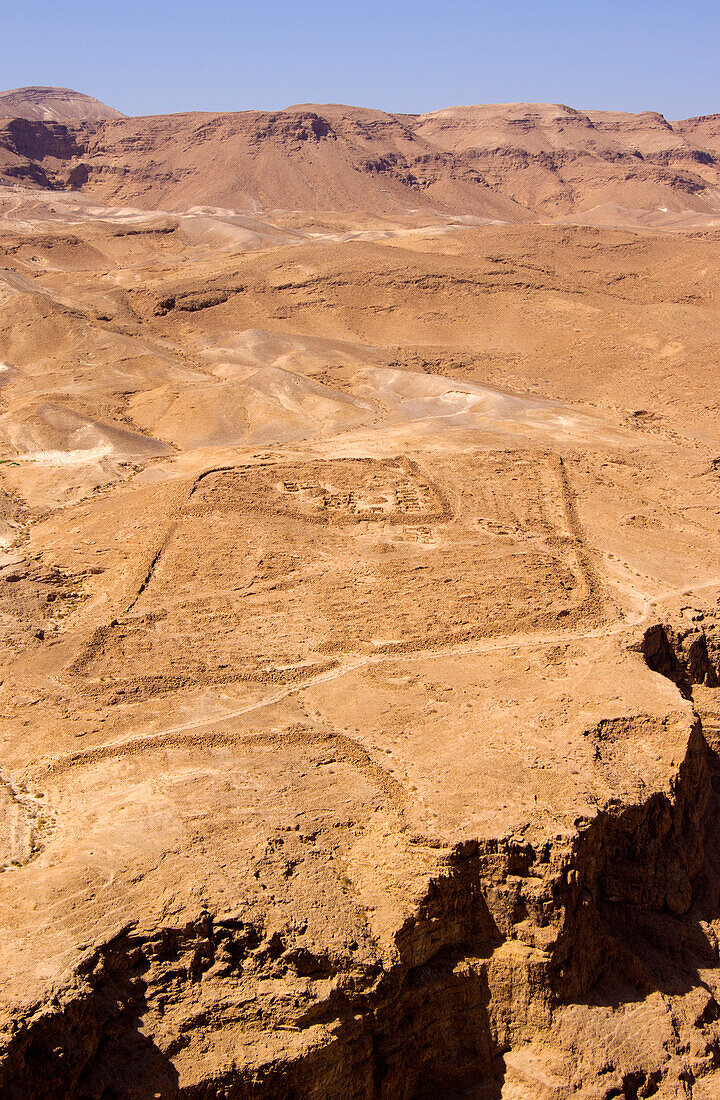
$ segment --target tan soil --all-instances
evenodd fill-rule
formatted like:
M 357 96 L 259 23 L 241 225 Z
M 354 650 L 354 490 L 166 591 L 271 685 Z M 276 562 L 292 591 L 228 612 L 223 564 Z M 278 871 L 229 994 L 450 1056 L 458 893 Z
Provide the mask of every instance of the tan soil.
M 72 140 L 95 142 L 83 191 L 2 187 L 0 199 L 0 1094 L 10 1100 L 206 1100 L 210 1098 L 592 1100 L 717 1096 L 720 1089 L 720 424 L 718 398 L 720 239 L 710 224 L 714 200 L 689 198 L 671 228 L 650 218 L 644 197 L 667 203 L 688 143 L 710 149 L 715 123 L 518 106 L 397 117 L 343 108 L 299 108 L 273 116 L 196 116 L 77 125 Z M 454 182 L 429 184 L 412 212 L 380 204 L 372 170 L 354 186 L 336 165 L 366 132 L 416 150 L 424 142 L 497 170 L 486 201 L 523 224 L 471 224 Z M 603 149 L 643 150 L 643 194 L 586 166 L 588 117 Z M 334 183 L 304 207 L 290 173 L 305 174 L 332 140 Z M 532 197 L 514 187 L 503 143 L 520 134 L 536 170 Z M 246 180 L 231 155 L 208 177 L 203 149 L 251 140 L 255 154 Z M 560 155 L 587 174 L 567 202 L 556 197 Z M 196 202 L 241 206 L 251 194 L 285 212 L 186 209 Z M 590 224 L 582 203 L 602 194 L 612 206 Z M 565 222 L 530 221 L 540 208 Z

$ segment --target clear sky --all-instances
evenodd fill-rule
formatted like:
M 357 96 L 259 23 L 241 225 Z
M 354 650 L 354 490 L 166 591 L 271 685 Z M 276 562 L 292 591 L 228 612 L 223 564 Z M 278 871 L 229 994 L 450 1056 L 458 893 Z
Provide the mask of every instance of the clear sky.
M 535 0 L 360 0 L 356 2 L 317 0 L 120 0 L 116 4 L 103 0 L 4 0 L 0 6 L 3 44 L 0 89 L 35 84 L 66 86 L 92 94 L 130 115 L 189 110 L 275 109 L 299 102 L 340 102 L 417 113 L 456 104 L 520 101 L 551 101 L 587 109 L 659 110 L 671 119 L 720 112 L 720 0 Z

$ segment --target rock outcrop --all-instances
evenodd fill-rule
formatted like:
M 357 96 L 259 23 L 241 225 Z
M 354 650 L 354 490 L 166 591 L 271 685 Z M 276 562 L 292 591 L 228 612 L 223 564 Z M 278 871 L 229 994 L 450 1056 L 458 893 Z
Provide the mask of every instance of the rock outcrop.
M 519 104 L 450 108 L 426 115 L 402 115 L 338 105 L 304 105 L 278 112 L 196 113 L 127 119 L 79 95 L 66 110 L 55 109 L 63 96 L 45 98 L 31 89 L 5 95 L 6 112 L 35 122 L 19 152 L 15 125 L 0 129 L 0 182 L 23 181 L 52 189 L 80 189 L 100 200 L 152 208 L 178 209 L 198 204 L 253 211 L 277 208 L 396 215 L 401 211 L 432 211 L 521 223 L 538 217 L 587 215 L 610 222 L 639 209 L 665 221 L 690 212 L 700 216 L 720 213 L 720 147 L 715 116 L 671 123 L 656 113 L 581 112 L 561 105 Z

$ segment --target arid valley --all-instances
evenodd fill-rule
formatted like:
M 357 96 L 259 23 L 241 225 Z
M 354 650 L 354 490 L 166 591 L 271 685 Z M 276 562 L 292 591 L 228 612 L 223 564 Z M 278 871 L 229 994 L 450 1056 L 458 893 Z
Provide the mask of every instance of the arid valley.
M 576 1100 L 718 1098 L 720 1069 L 720 115 L 684 120 L 529 104 L 452 108 L 421 116 L 309 104 L 281 111 L 127 117 L 75 92 L 31 87 L 0 97 L 0 324 L 0 1097 L 60 1100 Z

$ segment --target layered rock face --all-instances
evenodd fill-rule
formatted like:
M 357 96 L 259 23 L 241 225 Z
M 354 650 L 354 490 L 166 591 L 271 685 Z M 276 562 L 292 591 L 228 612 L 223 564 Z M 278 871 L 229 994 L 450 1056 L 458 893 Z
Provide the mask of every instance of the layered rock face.
M 425 115 L 402 115 L 338 105 L 303 105 L 277 112 L 195 113 L 126 119 L 88 97 L 59 90 L 28 89 L 0 95 L 0 113 L 34 122 L 19 145 L 16 124 L 0 127 L 0 181 L 81 190 L 103 201 L 176 210 L 195 204 L 244 210 L 296 209 L 397 216 L 399 212 L 428 211 L 522 223 L 530 219 L 591 213 L 600 224 L 610 224 L 640 209 L 660 223 L 690 213 L 713 216 L 720 212 L 718 115 L 670 123 L 659 113 L 584 112 L 553 104 L 513 104 L 451 108 Z

